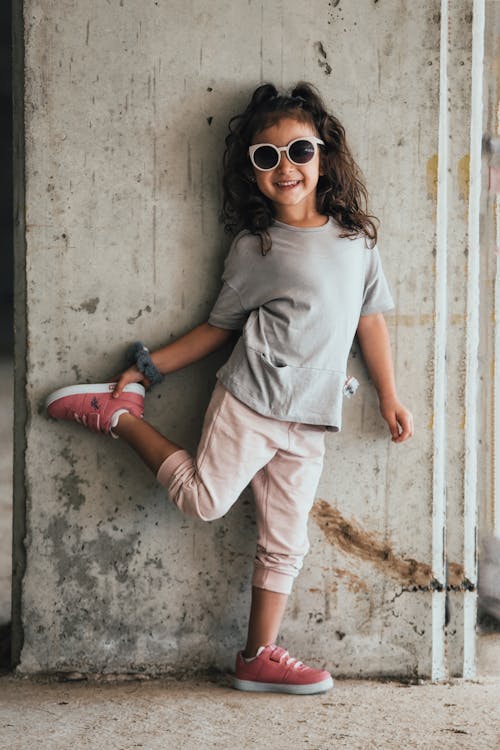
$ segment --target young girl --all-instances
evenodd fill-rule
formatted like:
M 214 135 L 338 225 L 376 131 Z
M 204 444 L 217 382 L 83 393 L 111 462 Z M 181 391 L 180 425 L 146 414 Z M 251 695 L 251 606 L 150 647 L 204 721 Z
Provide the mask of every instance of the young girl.
M 322 470 L 325 431 L 340 431 L 343 395 L 348 395 L 351 382 L 345 371 L 350 348 L 356 332 L 379 397 L 381 414 L 388 424 L 393 441 L 400 444 L 413 434 L 413 419 L 396 394 L 388 333 L 382 313 L 394 307 L 376 247 L 377 233 L 373 218 L 366 211 L 366 191 L 338 120 L 328 112 L 313 86 L 301 82 L 286 96 L 269 84 L 258 86 L 244 112 L 230 121 L 224 157 L 224 219 L 235 235 L 225 266 L 222 288 L 208 320 L 174 342 L 151 354 L 140 343 L 134 349 L 134 364 L 119 376 L 117 383 L 75 386 L 58 390 L 48 398 L 48 413 L 55 418 L 75 420 L 94 430 L 124 439 L 143 459 L 179 509 L 188 515 L 210 521 L 225 515 L 249 482 L 255 495 L 258 533 L 247 644 L 236 656 L 235 687 L 242 690 L 317 693 L 333 687 L 330 673 L 306 666 L 275 644 L 289 594 L 308 548 L 307 521 Z M 229 360 L 217 373 L 218 380 L 207 411 L 195 459 L 142 419 L 144 388 L 162 380 L 162 376 L 201 359 L 227 342 L 236 331 L 241 332 Z

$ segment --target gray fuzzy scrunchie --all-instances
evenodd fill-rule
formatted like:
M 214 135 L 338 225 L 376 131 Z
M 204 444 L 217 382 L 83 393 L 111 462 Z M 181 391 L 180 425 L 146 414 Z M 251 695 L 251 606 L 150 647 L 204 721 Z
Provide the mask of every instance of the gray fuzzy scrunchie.
M 127 367 L 135 365 L 140 372 L 147 378 L 152 386 L 163 382 L 164 377 L 152 361 L 148 348 L 142 342 L 138 341 L 130 345 L 127 350 L 126 357 L 126 361 Z

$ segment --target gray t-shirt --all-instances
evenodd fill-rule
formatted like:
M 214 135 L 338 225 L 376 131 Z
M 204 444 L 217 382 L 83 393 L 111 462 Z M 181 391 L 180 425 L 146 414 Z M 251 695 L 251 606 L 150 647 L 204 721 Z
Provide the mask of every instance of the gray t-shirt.
M 209 317 L 209 324 L 226 329 L 244 329 L 228 361 L 217 373 L 217 377 L 232 394 L 260 414 L 279 419 L 326 426 L 331 431 L 341 430 L 342 403 L 347 361 L 360 316 L 387 311 L 394 307 L 377 248 L 369 249 L 364 237 L 340 238 L 342 231 L 332 217 L 324 226 L 311 228 L 298 228 L 277 221 L 271 226 L 272 249 L 263 257 L 259 238 L 244 231 L 234 239 L 225 264 L 222 289 Z

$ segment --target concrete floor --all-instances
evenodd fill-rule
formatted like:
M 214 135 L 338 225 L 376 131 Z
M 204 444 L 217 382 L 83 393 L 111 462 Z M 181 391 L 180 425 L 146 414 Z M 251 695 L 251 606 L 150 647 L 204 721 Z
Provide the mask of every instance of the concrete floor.
M 10 750 L 67 750 L 71 748 L 99 750 L 131 750 L 135 748 L 158 750 L 258 749 L 271 747 L 275 750 L 294 748 L 313 750 L 396 750 L 418 748 L 425 750 L 498 750 L 500 746 L 500 679 L 484 678 L 477 683 L 430 684 L 410 686 L 397 683 L 337 681 L 334 689 L 326 694 L 306 697 L 241 693 L 232 689 L 227 680 L 172 682 L 163 681 L 114 684 L 62 683 L 39 683 L 5 676 L 0 679 L 0 742 Z

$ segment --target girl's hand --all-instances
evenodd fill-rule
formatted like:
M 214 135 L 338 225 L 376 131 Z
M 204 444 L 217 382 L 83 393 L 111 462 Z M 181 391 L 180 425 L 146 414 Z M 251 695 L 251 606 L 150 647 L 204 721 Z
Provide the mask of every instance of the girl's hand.
M 139 383 L 143 384 L 145 388 L 149 388 L 151 382 L 134 366 L 133 366 L 111 380 L 117 380 L 117 384 L 113 393 L 113 397 L 116 398 L 120 396 L 125 386 L 131 383 Z
M 388 424 L 391 434 L 393 443 L 401 443 L 413 436 L 414 430 L 413 415 L 401 404 L 397 398 L 380 399 L 380 412 Z

